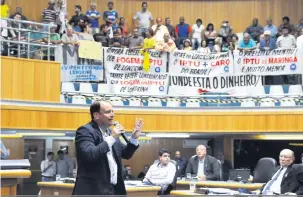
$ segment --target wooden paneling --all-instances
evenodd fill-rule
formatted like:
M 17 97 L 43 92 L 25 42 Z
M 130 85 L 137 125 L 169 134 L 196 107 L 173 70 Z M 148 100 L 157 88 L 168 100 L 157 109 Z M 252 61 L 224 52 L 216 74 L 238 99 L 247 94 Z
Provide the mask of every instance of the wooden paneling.
M 8 159 L 24 159 L 24 138 L 1 138 L 1 140 L 4 144 L 6 148 L 6 149 L 10 151 L 10 155 L 9 155 Z
M 257 111 L 240 111 L 234 112 L 224 111 L 205 111 L 197 112 L 175 111 L 164 110 L 158 111 L 150 111 L 147 107 L 145 111 L 127 110 L 115 110 L 115 119 L 125 126 L 127 131 L 132 130 L 136 118 L 144 118 L 144 132 L 191 132 L 210 133 L 229 133 L 233 132 L 238 133 L 275 132 L 303 132 L 303 111 L 292 111 L 285 109 L 285 111 Z M 77 109 L 61 107 L 42 107 L 26 106 L 2 105 L 1 116 L 1 128 L 12 129 L 54 130 L 75 130 L 80 126 L 90 121 L 89 108 L 83 109 Z
M 77 157 L 76 156 L 75 151 L 75 146 L 74 141 L 70 140 L 53 140 L 53 150 L 56 155 L 57 153 L 57 151 L 60 150 L 60 146 L 68 146 L 68 155 L 73 158 Z
M 131 165 L 132 169 L 132 173 L 135 177 L 136 176 L 143 170 L 144 165 L 151 165 L 157 158 L 158 160 L 158 153 L 161 148 L 165 148 L 171 152 L 171 159 L 175 159 L 175 151 L 180 151 L 183 156 L 188 160 L 191 156 L 195 154 L 195 148 L 183 148 L 183 139 L 169 138 L 163 139 L 155 138 L 153 139 L 152 139 L 150 143 L 146 144 L 140 144 L 140 148 L 138 149 L 130 160 L 123 160 L 123 165 L 127 165 L 125 164 Z
M 218 29 L 223 20 L 226 19 L 230 21 L 230 23 L 236 32 L 240 32 L 244 31 L 246 27 L 250 25 L 254 17 L 259 18 L 260 24 L 263 25 L 266 23 L 266 18 L 272 17 L 275 25 L 280 25 L 283 16 L 289 16 L 291 19 L 291 23 L 297 24 L 302 16 L 303 4 L 303 0 L 198 0 L 153 0 L 148 2 L 148 9 L 152 14 L 154 18 L 159 17 L 170 17 L 174 25 L 178 23 L 180 16 L 184 16 L 187 23 L 194 24 L 197 18 L 203 19 L 204 26 L 211 22 L 214 24 L 216 29 Z M 41 11 L 47 7 L 48 0 L 9 0 L 8 3 L 12 12 L 14 12 L 16 6 L 21 6 L 25 15 L 31 20 L 41 21 Z M 120 16 L 124 16 L 127 20 L 128 24 L 131 25 L 131 19 L 134 14 L 141 9 L 142 0 L 114 0 L 114 7 L 118 12 Z M 81 5 L 84 13 L 89 7 L 90 0 L 67 0 L 69 20 L 74 13 L 74 5 Z M 97 9 L 103 13 L 107 8 L 107 0 L 96 0 L 97 4 Z
M 1 57 L 2 62 L 1 65 L 1 98 L 4 99 L 27 100 L 34 101 L 45 101 L 60 102 L 60 65 L 59 63 L 44 61 L 35 60 L 31 60 L 19 58 Z

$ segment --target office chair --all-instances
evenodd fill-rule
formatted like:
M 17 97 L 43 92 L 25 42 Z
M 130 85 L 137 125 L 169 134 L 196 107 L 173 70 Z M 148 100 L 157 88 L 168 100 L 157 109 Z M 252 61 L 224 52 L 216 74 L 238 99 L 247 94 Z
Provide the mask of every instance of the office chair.
M 272 170 L 276 167 L 277 163 L 275 159 L 266 157 L 267 158 L 261 158 L 258 162 L 256 167 L 254 170 L 254 175 L 252 183 L 265 183 L 269 181 L 271 177 L 272 173 Z

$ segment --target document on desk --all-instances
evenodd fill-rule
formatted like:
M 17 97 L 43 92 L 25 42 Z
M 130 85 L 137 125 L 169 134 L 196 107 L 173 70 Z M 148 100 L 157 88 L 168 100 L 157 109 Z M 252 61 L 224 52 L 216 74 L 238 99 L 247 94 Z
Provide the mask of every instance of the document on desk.
M 151 185 L 144 183 L 141 181 L 124 181 L 126 187 L 153 187 L 153 185 Z
M 217 194 L 223 194 L 234 195 L 239 193 L 239 192 L 234 190 L 223 188 L 200 188 L 203 189 L 207 189 L 210 193 Z

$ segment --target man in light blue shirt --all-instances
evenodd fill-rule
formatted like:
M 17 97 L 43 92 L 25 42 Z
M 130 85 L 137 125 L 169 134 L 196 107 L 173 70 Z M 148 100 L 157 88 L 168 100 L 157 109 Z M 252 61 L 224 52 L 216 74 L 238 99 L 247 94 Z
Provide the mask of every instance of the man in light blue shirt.
M 0 145 L 1 159 L 7 159 L 9 155 L 9 152 L 6 148 L 3 142 L 1 141 L 0 140 Z
M 254 50 L 256 49 L 256 45 L 255 41 L 251 39 L 250 34 L 246 33 L 244 33 L 243 38 L 244 39 L 239 42 L 238 50 L 243 51 L 249 51 Z
M 270 33 L 271 38 L 272 38 L 276 41 L 278 33 L 278 30 L 276 26 L 274 25 L 273 24 L 272 19 L 270 18 L 267 19 L 267 24 L 264 28 L 264 32 L 266 31 L 270 31 L 271 35 Z

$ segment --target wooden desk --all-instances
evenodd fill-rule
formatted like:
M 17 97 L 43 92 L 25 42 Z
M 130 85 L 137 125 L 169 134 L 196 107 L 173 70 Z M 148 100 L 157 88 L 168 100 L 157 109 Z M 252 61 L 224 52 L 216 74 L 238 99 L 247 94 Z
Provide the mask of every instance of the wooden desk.
M 241 183 L 237 182 L 213 181 L 197 181 L 196 184 L 196 186 L 201 187 L 220 188 L 236 189 L 243 188 L 250 190 L 256 190 L 262 187 L 263 184 L 261 183 Z M 178 181 L 177 182 L 177 189 L 185 189 L 189 190 L 189 181 L 186 181 L 180 180 Z
M 189 191 L 191 190 L 172 190 L 170 193 L 170 195 L 175 196 L 203 196 L 203 194 L 193 193 Z
M 53 182 L 39 182 L 36 184 L 40 187 L 41 191 L 41 196 L 60 195 L 71 195 L 74 187 L 74 184 L 67 183 Z M 143 197 L 148 196 L 154 196 L 156 197 L 158 192 L 161 188 L 157 186 L 152 186 L 148 187 L 126 187 L 127 195 L 128 196 L 139 196 Z
M 31 171 L 29 170 L 0 170 L 1 182 L 1 186 L 0 195 L 3 196 L 16 196 L 17 194 L 17 189 L 18 179 L 23 178 L 29 178 L 31 175 Z

